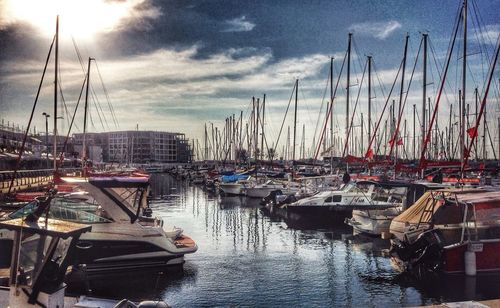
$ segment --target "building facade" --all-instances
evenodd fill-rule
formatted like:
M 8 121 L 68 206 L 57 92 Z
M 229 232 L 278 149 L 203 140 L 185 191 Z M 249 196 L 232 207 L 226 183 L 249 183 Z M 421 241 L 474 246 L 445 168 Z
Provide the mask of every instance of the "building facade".
M 106 163 L 135 163 L 139 164 L 154 163 L 170 163 L 179 162 L 183 163 L 190 162 L 192 158 L 192 151 L 184 134 L 166 132 L 129 130 L 131 131 L 120 131 L 97 133 L 88 133 L 85 138 L 87 146 L 98 146 L 102 148 L 102 161 Z M 81 146 L 83 143 L 83 134 L 74 134 L 74 141 L 76 146 Z

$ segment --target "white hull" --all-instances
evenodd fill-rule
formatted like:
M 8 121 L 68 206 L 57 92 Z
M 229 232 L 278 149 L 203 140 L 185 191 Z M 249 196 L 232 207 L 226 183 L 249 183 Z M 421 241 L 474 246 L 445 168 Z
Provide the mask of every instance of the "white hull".
M 373 235 L 380 235 L 384 232 L 389 232 L 390 225 L 393 218 L 397 216 L 400 212 L 400 210 L 396 208 L 391 208 L 383 210 L 353 210 L 352 218 L 346 219 L 346 223 L 351 226 L 352 226 L 354 230 L 361 233 L 365 233 Z
M 221 183 L 219 187 L 225 194 L 232 195 L 245 195 L 245 190 L 244 185 L 243 185 L 239 183 Z
M 260 198 L 264 198 L 268 196 L 271 192 L 277 190 L 281 190 L 283 194 L 287 195 L 296 193 L 300 190 L 298 189 L 291 189 L 280 187 L 273 188 L 269 187 L 256 187 L 252 188 L 247 188 L 246 193 L 247 197 Z

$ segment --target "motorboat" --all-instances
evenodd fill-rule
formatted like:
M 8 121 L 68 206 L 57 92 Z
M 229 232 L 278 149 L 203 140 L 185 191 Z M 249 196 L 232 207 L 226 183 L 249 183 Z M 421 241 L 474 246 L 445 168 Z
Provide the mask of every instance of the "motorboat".
M 388 233 L 390 224 L 393 218 L 401 213 L 405 204 L 410 185 L 410 184 L 399 182 L 373 182 L 375 186 L 374 192 L 372 194 L 371 199 L 378 201 L 382 201 L 393 205 L 394 206 L 380 208 L 379 204 L 361 209 L 354 209 L 352 212 L 352 218 L 345 218 L 345 223 L 353 227 L 354 231 L 358 233 L 363 233 L 373 235 L 380 235 L 383 233 Z
M 219 184 L 219 188 L 224 194 L 229 195 L 246 195 L 246 189 L 252 185 L 252 181 L 250 180 L 248 175 L 233 175 L 229 176 L 222 176 Z
M 394 207 L 396 200 L 377 200 L 377 183 L 370 181 L 360 181 L 358 182 L 350 182 L 335 190 L 321 191 L 309 197 L 307 197 L 290 204 L 285 204 L 282 208 L 286 210 L 288 216 L 297 216 L 297 218 L 312 218 L 332 221 L 344 222 L 345 218 L 351 217 L 354 209 L 382 209 Z
M 13 233 L 13 242 L 10 259 L 12 260 L 9 267 L 0 266 L 0 307 L 39 307 L 56 308 L 73 307 L 88 308 L 93 307 L 112 308 L 131 308 L 168 307 L 167 303 L 160 301 L 146 301 L 136 304 L 126 299 L 118 300 L 85 296 L 69 296 L 65 294 L 66 286 L 64 282 L 66 274 L 71 267 L 77 244 L 82 235 L 88 233 L 93 226 L 64 221 L 44 218 L 39 218 L 50 202 L 51 195 L 38 198 L 41 206 L 32 215 L 0 222 L 0 231 Z
M 460 189 L 445 189 L 427 192 L 403 213 L 393 219 L 390 226 L 391 240 L 391 255 L 398 269 L 419 274 L 431 271 L 441 271 L 445 273 L 462 273 L 471 271 L 471 265 L 475 272 L 483 272 L 500 271 L 500 191 L 480 188 L 462 188 Z
M 269 180 L 262 184 L 257 184 L 251 187 L 246 188 L 246 196 L 254 198 L 264 198 L 268 196 L 272 191 L 279 190 L 284 194 L 288 195 L 297 193 L 300 189 L 299 184 L 294 182 L 278 182 L 274 180 Z
M 78 189 L 87 192 L 95 200 L 93 204 L 60 197 L 53 198 L 48 214 L 50 218 L 92 225 L 92 232 L 83 234 L 76 244 L 76 255 L 78 264 L 85 264 L 85 274 L 89 277 L 119 271 L 136 269 L 155 268 L 183 265 L 185 254 L 193 253 L 197 250 L 197 246 L 191 238 L 184 234 L 182 229 L 173 227 L 167 229 L 162 219 L 142 216 L 142 211 L 148 208 L 147 199 L 149 184 L 149 177 L 121 177 L 72 178 L 64 179 L 77 185 Z M 9 215 L 11 219 L 23 217 L 32 212 L 39 206 L 36 200 Z M 0 241 L 11 241 L 12 237 L 2 233 Z M 94 206 L 93 212 L 89 206 Z

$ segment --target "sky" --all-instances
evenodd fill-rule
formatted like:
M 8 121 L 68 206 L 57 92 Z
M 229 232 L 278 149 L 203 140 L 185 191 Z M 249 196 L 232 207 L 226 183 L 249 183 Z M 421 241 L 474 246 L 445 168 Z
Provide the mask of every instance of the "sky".
M 410 78 L 423 32 L 428 33 L 432 49 L 429 53 L 429 95 L 433 101 L 461 0 L 426 1 L 397 0 L 391 1 L 236 1 L 214 0 L 209 1 L 113 0 L 0 0 L 0 118 L 23 126 L 27 125 L 50 45 L 55 32 L 56 15 L 60 14 L 60 86 L 66 107 L 61 101 L 57 111 L 64 118 L 58 120 L 59 132 L 65 134 L 84 80 L 88 56 L 96 59 L 91 68 L 90 131 L 105 131 L 137 129 L 183 132 L 189 138 L 202 140 L 205 122 L 222 127 L 225 117 L 244 111 L 244 119 L 248 117 L 252 98 L 266 96 L 266 134 L 269 140 L 276 140 L 295 81 L 299 79 L 298 128 L 306 127 L 306 141 L 309 145 L 318 135 L 326 107 L 330 58 L 334 56 L 334 83 L 338 77 L 347 46 L 348 32 L 353 33 L 350 98 L 350 108 L 352 113 L 359 90 L 359 102 L 354 120 L 359 122 L 361 112 L 366 122 L 367 100 L 366 79 L 362 78 L 367 55 L 371 55 L 374 61 L 373 118 L 378 118 L 403 56 L 405 36 L 409 35 L 405 88 Z M 476 86 L 482 91 L 488 67 L 500 29 L 500 2 L 496 0 L 469 0 L 469 27 L 467 100 L 474 103 L 473 90 Z M 52 55 L 32 123 L 40 131 L 45 126 L 42 112 L 53 113 L 54 60 Z M 457 94 L 460 82 L 460 54 L 455 51 L 445 90 L 446 94 L 439 112 L 446 115 Z M 420 106 L 422 99 L 421 57 L 415 67 L 405 112 L 409 122 L 413 121 L 412 104 Z M 345 120 L 345 70 L 334 103 L 335 134 L 344 134 Z M 500 114 L 498 104 L 498 85 L 495 85 L 489 112 L 493 129 Z M 80 107 L 73 132 L 82 132 L 83 112 Z M 284 126 L 293 125 L 293 116 L 288 113 Z M 398 84 L 391 99 L 399 99 Z M 463 40 L 459 37 L 456 48 L 461 48 Z M 498 68 L 494 75 L 498 81 Z

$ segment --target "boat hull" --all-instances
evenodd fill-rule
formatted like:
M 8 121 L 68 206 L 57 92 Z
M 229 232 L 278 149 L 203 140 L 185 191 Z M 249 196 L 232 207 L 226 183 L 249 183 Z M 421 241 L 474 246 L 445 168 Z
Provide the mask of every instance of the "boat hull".
M 221 183 L 219 187 L 220 190 L 224 192 L 224 194 L 231 195 L 245 195 L 245 191 L 244 186 L 240 184 L 228 183 Z
M 465 272 L 465 253 L 467 250 L 475 250 L 476 264 L 476 272 L 500 272 L 500 239 L 495 239 L 493 240 L 485 240 L 469 244 L 467 243 L 446 246 L 443 250 L 443 272 L 450 274 L 463 273 Z M 471 249 L 470 246 L 475 247 Z

